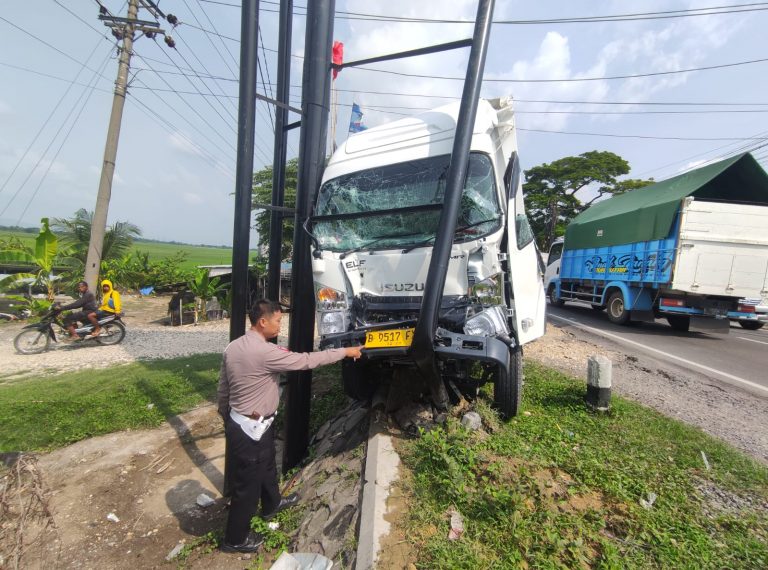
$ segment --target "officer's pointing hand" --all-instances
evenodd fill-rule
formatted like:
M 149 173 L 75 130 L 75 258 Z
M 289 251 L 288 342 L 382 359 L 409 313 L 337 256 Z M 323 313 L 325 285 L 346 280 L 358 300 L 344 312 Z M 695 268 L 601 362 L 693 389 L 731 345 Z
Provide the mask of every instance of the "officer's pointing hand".
M 362 352 L 362 346 L 354 346 L 352 347 L 346 347 L 345 349 L 346 353 L 346 357 L 352 358 L 357 361 L 361 356 Z

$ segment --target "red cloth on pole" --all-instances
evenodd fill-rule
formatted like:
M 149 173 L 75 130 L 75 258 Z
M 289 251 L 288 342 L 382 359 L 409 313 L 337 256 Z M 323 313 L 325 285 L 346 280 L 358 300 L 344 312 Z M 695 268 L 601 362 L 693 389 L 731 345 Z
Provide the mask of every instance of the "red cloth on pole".
M 332 63 L 340 66 L 343 62 L 343 43 L 339 41 L 334 41 L 332 49 Z M 332 72 L 333 79 L 335 80 L 339 72 L 340 71 L 334 68 Z

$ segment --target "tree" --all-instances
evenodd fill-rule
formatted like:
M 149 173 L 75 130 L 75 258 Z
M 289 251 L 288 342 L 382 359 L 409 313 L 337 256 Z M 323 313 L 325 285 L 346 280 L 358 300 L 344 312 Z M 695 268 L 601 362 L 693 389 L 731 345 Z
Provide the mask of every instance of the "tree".
M 58 234 L 62 245 L 70 248 L 70 256 L 85 264 L 90 240 L 93 213 L 80 208 L 71 218 L 53 218 L 52 229 Z M 134 239 L 142 235 L 141 229 L 137 226 L 128 222 L 118 221 L 108 227 L 105 233 L 101 257 L 102 261 L 122 258 L 133 245 Z
M 206 306 L 208 301 L 212 298 L 216 296 L 226 288 L 227 284 L 222 284 L 219 277 L 215 277 L 211 278 L 207 269 L 199 269 L 196 275 L 193 276 L 187 284 L 187 287 L 200 301 L 199 305 L 203 320 L 205 320 L 207 315 Z
M 17 285 L 22 279 L 34 278 L 34 285 L 45 287 L 48 301 L 53 301 L 55 294 L 55 280 L 53 274 L 54 263 L 57 259 L 58 243 L 57 236 L 50 230 L 48 218 L 42 218 L 40 231 L 35 241 L 34 249 L 16 244 L 11 244 L 17 246 L 0 251 L 0 262 L 9 264 L 18 263 L 32 266 L 34 272 L 18 273 L 3 279 L 0 285 L 6 287 Z
M 617 177 L 628 174 L 630 170 L 628 162 L 619 156 L 609 151 L 590 151 L 576 156 L 566 157 L 534 167 L 525 172 L 526 181 L 523 185 L 523 189 L 531 225 L 535 233 L 540 248 L 546 251 L 557 236 L 564 234 L 567 225 L 573 217 L 606 195 L 616 195 L 652 184 L 653 180 L 628 179 L 619 181 Z M 576 194 L 588 188 L 596 194 L 584 203 Z
M 268 244 L 270 235 L 271 211 L 262 207 L 271 204 L 272 198 L 272 181 L 273 171 L 272 166 L 268 166 L 253 174 L 252 210 L 256 210 L 255 219 L 255 227 L 262 242 Z M 295 208 L 296 198 L 298 158 L 287 161 L 286 167 L 284 201 L 284 206 L 288 208 Z M 292 215 L 284 217 L 282 237 L 281 259 L 287 259 L 291 257 L 292 253 L 294 226 L 294 219 Z

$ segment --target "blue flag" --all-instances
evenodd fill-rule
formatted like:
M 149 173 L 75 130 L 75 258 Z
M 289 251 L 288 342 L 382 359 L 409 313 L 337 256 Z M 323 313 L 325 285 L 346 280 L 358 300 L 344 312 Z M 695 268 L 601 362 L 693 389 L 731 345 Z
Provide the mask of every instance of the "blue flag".
M 355 103 L 353 103 L 352 108 L 349 127 L 349 133 L 357 133 L 367 129 L 367 127 L 362 124 L 362 120 L 363 114 L 359 106 Z

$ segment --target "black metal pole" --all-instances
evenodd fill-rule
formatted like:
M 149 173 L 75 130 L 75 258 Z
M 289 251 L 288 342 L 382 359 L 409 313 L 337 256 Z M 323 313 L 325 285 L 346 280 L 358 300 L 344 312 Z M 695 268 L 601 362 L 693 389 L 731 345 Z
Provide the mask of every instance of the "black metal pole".
M 454 141 L 446 184 L 444 201 L 424 290 L 421 309 L 415 332 L 411 353 L 417 365 L 429 384 L 434 403 L 440 410 L 448 407 L 448 396 L 435 362 L 434 340 L 460 205 L 461 196 L 466 176 L 470 148 L 481 86 L 495 0 L 479 0 L 477 15 Z
M 246 302 L 248 294 L 248 266 L 251 211 L 255 125 L 255 104 L 257 69 L 257 43 L 259 0 L 242 2 L 238 129 L 238 143 L 235 200 L 232 265 L 232 303 L 230 319 L 230 342 L 245 334 L 245 324 Z
M 302 227 L 303 221 L 309 216 L 324 168 L 327 126 L 329 113 L 331 56 L 335 0 L 314 0 L 307 3 L 305 50 L 302 87 L 302 109 L 303 113 L 300 140 L 292 270 L 292 294 L 289 339 L 289 347 L 292 351 L 307 352 L 313 350 L 314 330 L 314 291 L 311 266 L 309 237 Z M 287 470 L 297 465 L 305 455 L 309 439 L 309 420 L 312 376 L 310 370 L 288 373 L 283 470 Z
M 292 31 L 292 20 L 293 0 L 281 0 L 280 8 L 278 47 L 277 100 L 285 105 L 289 105 L 290 73 L 290 55 Z M 273 164 L 272 193 L 272 206 L 282 207 L 284 203 L 287 133 L 285 127 L 288 116 L 288 111 L 285 107 L 275 106 L 275 130 Z M 271 210 L 270 222 L 269 258 L 267 284 L 267 298 L 278 301 L 280 296 L 280 275 L 283 221 L 284 214 L 278 210 Z

